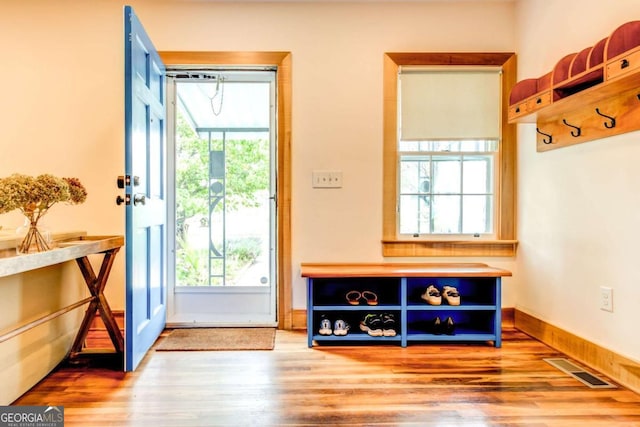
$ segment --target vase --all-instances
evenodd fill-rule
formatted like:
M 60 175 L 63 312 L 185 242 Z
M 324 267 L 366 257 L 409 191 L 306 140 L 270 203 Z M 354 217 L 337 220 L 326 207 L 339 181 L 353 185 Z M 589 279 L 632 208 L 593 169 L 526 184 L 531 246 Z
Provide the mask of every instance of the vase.
M 18 228 L 17 233 L 22 235 L 24 232 L 24 237 L 16 248 L 17 254 L 25 254 L 43 252 L 51 249 L 50 244 L 51 243 L 50 232 L 42 227 L 38 227 L 38 222 L 31 220 L 26 216 L 24 225 Z

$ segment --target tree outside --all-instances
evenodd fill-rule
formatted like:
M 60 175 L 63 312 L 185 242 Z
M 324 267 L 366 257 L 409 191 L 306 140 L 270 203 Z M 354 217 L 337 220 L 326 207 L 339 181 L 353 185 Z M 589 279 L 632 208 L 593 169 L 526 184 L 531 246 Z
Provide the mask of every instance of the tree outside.
M 176 126 L 176 286 L 235 285 L 240 274 L 256 262 L 263 253 L 264 243 L 261 233 L 250 233 L 252 213 L 263 205 L 269 196 L 269 136 L 253 139 L 242 133 L 243 138 L 236 138 L 233 132 L 228 132 L 223 143 L 221 132 L 212 133 L 211 141 L 199 136 L 178 110 Z M 221 231 L 227 226 L 225 218 L 235 218 L 235 227 L 239 232 Z M 216 159 L 224 159 L 218 166 Z

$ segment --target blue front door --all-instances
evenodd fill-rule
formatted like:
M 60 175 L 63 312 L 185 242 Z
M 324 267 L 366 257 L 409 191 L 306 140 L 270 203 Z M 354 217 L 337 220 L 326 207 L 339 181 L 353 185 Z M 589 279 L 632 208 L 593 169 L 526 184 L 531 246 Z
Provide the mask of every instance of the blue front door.
M 126 5 L 124 10 L 125 32 L 125 149 L 126 233 L 126 295 L 125 318 L 125 371 L 134 371 L 164 328 L 166 319 L 166 187 L 165 86 L 165 69 L 155 48 L 131 7 Z

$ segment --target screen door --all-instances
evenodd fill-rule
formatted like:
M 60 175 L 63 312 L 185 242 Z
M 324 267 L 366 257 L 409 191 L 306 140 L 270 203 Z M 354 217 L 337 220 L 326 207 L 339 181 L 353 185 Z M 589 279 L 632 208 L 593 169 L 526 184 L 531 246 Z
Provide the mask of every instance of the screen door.
M 177 326 L 276 326 L 276 204 L 276 152 L 276 74 L 275 70 L 181 70 L 168 71 L 168 94 L 170 101 L 170 175 L 174 177 L 170 217 L 172 243 L 168 323 Z

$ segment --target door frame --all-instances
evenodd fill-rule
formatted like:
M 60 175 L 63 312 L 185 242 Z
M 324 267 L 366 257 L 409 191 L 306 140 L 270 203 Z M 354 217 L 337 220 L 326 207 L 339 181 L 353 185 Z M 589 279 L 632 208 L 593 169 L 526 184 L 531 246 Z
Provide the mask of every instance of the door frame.
M 291 52 L 217 52 L 195 51 L 159 51 L 160 56 L 166 67 L 177 66 L 276 66 L 277 106 L 277 158 L 276 162 L 277 198 L 277 212 L 276 216 L 277 238 L 277 257 L 276 261 L 277 293 L 277 323 L 279 329 L 292 329 L 293 323 L 291 277 L 291 120 L 292 114 L 291 65 Z

